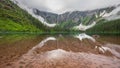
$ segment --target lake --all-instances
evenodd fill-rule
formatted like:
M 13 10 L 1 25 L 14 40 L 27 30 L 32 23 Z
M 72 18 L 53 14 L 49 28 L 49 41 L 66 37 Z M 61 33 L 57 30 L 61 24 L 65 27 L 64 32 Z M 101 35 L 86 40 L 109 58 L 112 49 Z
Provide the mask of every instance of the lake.
M 120 36 L 107 36 L 95 35 L 91 35 L 91 36 L 84 33 L 75 35 L 64 35 L 60 34 L 56 35 L 37 35 L 19 34 L 13 34 L 9 35 L 9 34 L 4 35 L 0 35 L 0 68 L 120 68 Z

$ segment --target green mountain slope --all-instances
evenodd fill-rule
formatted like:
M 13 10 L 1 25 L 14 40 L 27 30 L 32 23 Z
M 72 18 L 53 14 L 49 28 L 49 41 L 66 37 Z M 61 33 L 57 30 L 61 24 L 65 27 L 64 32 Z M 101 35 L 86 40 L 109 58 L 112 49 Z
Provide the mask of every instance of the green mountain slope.
M 106 22 L 101 22 L 97 24 L 97 25 L 90 29 L 85 32 L 92 33 L 105 34 L 120 34 L 120 19 L 117 19 L 119 20 L 115 20 Z
M 78 30 L 72 30 L 73 27 L 80 24 L 81 23 L 75 23 L 71 21 L 66 22 L 62 23 L 61 23 L 55 27 L 53 28 L 49 28 L 45 26 L 38 20 L 33 17 L 26 11 L 22 9 L 15 4 L 13 3 L 9 0 L 0 0 L 0 32 L 48 32 L 46 33 L 51 32 L 51 33 L 60 32 L 68 32 L 69 34 L 70 30 L 72 32 L 76 32 L 74 31 L 78 32 Z M 97 33 L 95 34 L 99 33 L 98 34 L 102 33 L 103 34 L 107 33 L 108 35 L 108 33 L 111 34 L 120 34 L 120 19 L 118 20 L 117 20 L 106 22 L 101 21 L 98 23 L 97 24 L 97 25 L 90 29 L 85 32 L 90 33 Z M 93 19 L 95 18 L 87 17 L 84 19 L 82 19 L 82 22 L 84 22 L 83 24 L 87 25 L 91 23 L 88 22 L 92 19 Z
M 9 31 L 14 31 L 18 32 L 19 31 L 23 32 L 27 31 L 30 32 L 37 31 L 41 32 L 45 30 L 45 25 L 44 27 L 42 23 L 41 25 L 41 22 L 34 18 L 29 14 L 25 11 L 20 8 L 15 4 L 13 3 L 9 0 L 0 0 L 0 31 L 4 32 Z

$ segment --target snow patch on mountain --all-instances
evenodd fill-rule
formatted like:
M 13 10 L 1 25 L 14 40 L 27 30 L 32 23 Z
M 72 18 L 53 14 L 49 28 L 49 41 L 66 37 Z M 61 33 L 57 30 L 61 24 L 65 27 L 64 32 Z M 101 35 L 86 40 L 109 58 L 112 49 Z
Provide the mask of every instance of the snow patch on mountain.
M 96 24 L 95 20 L 92 24 L 88 25 L 87 26 L 82 24 L 82 23 L 79 25 L 74 28 L 77 29 L 78 29 L 82 31 L 86 31 L 86 30 L 91 28 L 96 25 Z
M 119 19 L 120 18 L 120 14 L 118 14 L 120 11 L 120 6 L 117 6 L 116 8 L 109 13 L 105 12 L 106 13 L 102 16 L 107 20 L 109 21 L 112 20 Z

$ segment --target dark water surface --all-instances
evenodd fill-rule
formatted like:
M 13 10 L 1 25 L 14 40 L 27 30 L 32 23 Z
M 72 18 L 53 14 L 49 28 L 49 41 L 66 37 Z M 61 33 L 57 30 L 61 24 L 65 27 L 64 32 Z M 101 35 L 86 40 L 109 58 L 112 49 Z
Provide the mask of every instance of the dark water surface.
M 75 36 L 69 35 L 57 35 L 53 36 L 49 35 L 28 35 L 24 34 L 26 35 L 0 35 L 0 68 L 120 68 L 120 36 L 102 36 L 94 35 L 90 36 L 84 35 L 80 35 L 79 38 L 74 35 Z M 87 37 L 84 37 L 85 36 Z

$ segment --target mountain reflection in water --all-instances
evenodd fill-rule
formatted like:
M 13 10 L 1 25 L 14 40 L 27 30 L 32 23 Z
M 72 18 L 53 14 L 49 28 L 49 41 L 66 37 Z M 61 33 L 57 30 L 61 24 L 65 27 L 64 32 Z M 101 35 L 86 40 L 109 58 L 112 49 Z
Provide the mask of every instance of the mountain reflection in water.
M 119 68 L 120 66 L 120 45 L 119 40 L 120 42 L 120 37 L 118 36 L 100 36 L 98 37 L 94 36 L 90 36 L 84 33 L 82 34 L 71 36 L 58 35 L 52 36 L 47 35 L 39 36 L 17 36 L 17 35 L 9 38 L 9 34 L 6 38 L 6 36 L 1 36 L 0 41 L 0 67 L 5 68 L 21 68 L 19 67 L 26 68 L 65 68 L 87 68 L 94 68 L 98 67 L 109 68 Z M 5 41 L 7 42 L 4 42 Z

